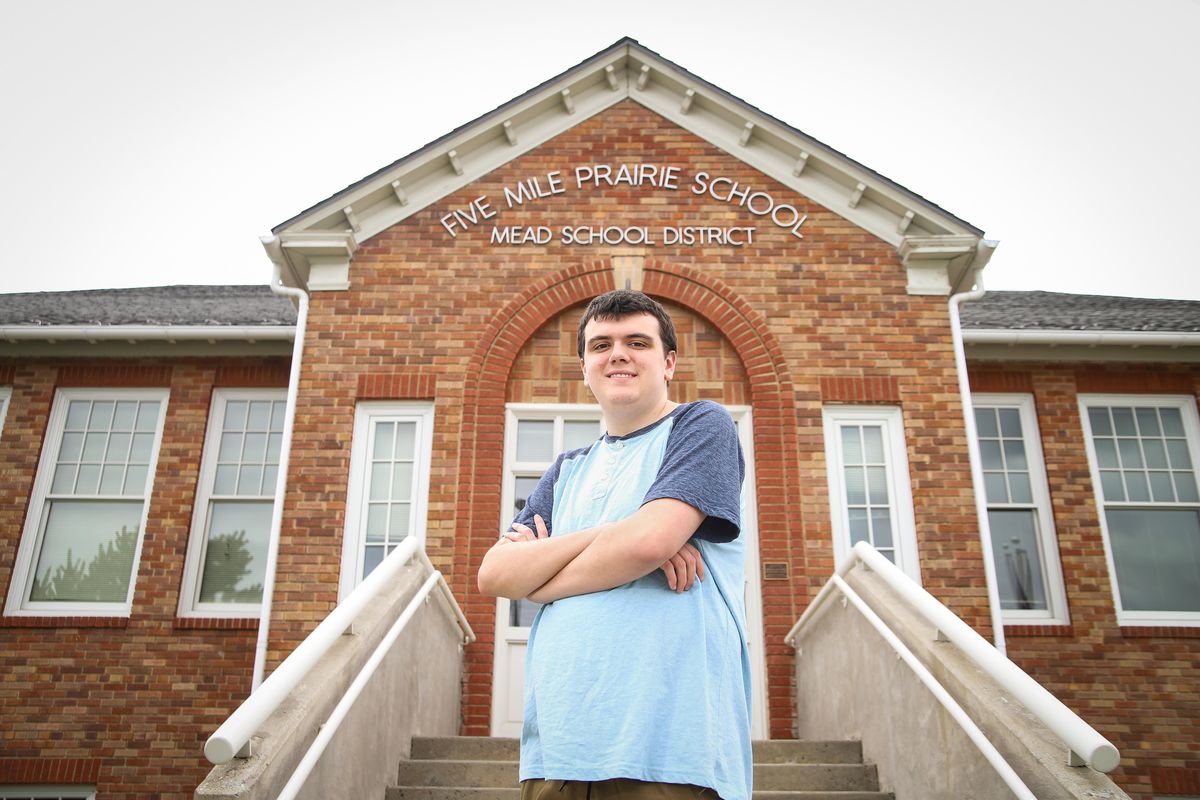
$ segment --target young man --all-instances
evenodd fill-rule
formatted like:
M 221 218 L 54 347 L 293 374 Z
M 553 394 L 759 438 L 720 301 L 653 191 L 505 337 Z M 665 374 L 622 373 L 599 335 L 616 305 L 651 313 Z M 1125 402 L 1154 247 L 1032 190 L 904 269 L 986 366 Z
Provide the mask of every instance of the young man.
M 591 446 L 562 454 L 536 487 L 512 527 L 485 556 L 478 577 L 481 592 L 545 603 L 533 623 L 528 644 L 520 774 L 523 799 L 585 800 L 708 797 L 749 800 L 751 790 L 750 673 L 744 621 L 743 586 L 744 543 L 740 535 L 740 489 L 745 467 L 733 422 L 723 407 L 708 401 L 679 405 L 667 397 L 677 358 L 674 325 L 660 304 L 640 292 L 614 291 L 592 300 L 579 324 L 578 349 L 584 380 L 603 410 L 606 433 Z

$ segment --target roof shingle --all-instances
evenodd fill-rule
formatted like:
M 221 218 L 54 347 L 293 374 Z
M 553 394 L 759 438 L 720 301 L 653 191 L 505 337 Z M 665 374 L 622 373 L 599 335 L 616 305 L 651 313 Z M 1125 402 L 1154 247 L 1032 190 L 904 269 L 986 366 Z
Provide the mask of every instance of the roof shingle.
M 82 325 L 283 326 L 296 324 L 296 313 L 289 300 L 272 293 L 267 285 L 212 286 L 179 285 L 160 287 L 10 294 L 0 294 L 0 325 Z

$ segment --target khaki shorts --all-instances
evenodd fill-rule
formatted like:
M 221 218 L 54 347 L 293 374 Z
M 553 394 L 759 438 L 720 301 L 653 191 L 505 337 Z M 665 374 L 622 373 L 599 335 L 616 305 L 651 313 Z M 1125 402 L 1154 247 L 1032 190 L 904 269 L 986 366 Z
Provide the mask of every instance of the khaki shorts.
M 521 800 L 617 800 L 695 800 L 700 797 L 709 800 L 719 800 L 718 795 L 712 789 L 689 784 L 655 783 L 622 778 L 594 782 L 532 779 L 521 782 Z

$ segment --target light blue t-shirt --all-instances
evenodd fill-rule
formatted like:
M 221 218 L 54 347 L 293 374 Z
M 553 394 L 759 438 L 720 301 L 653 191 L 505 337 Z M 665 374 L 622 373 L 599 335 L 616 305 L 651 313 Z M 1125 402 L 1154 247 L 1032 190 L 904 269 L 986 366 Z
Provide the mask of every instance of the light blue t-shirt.
M 718 404 L 702 401 L 681 406 L 654 424 L 623 437 L 604 436 L 588 447 L 563 454 L 538 484 L 516 521 L 532 525 L 533 513 L 543 515 L 554 537 L 628 517 L 649 500 L 670 497 L 689 503 L 708 515 L 692 539 L 704 561 L 707 578 L 682 594 L 671 591 L 661 570 L 614 589 L 558 600 L 541 608 L 532 625 L 527 654 L 520 779 L 596 781 L 619 777 L 711 787 L 725 800 L 748 800 L 751 792 L 750 679 L 743 596 L 744 542 L 740 533 L 740 488 L 745 466 L 732 419 Z

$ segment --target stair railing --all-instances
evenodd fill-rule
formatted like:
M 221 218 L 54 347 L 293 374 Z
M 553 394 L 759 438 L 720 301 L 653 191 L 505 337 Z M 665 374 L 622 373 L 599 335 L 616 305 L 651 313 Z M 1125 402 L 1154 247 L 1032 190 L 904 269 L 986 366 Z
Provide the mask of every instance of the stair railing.
M 383 590 L 394 582 L 402 569 L 414 557 L 432 572 L 404 611 L 397 619 L 324 725 L 300 766 L 307 764 L 306 778 L 346 713 L 407 623 L 435 589 L 448 601 L 448 606 L 463 635 L 464 645 L 473 642 L 476 636 L 440 572 L 431 563 L 415 537 L 409 537 L 398 546 L 326 617 L 208 739 L 204 748 L 205 757 L 215 765 L 225 764 L 237 756 L 248 757 L 250 739 L 333 645 L 350 627 L 358 616 Z M 302 777 L 290 796 L 294 795 L 303 781 Z M 319 743 L 319 751 L 311 758 Z
M 1067 763 L 1072 766 L 1088 766 L 1100 772 L 1108 773 L 1118 766 L 1120 758 L 1117 748 L 940 602 L 868 543 L 860 542 L 854 546 L 851 557 L 837 570 L 786 636 L 785 643 L 795 647 L 797 634 L 835 592 L 839 592 L 887 642 L 960 726 L 1009 788 L 1022 800 L 1038 800 L 981 730 L 926 667 L 843 578 L 860 563 L 878 575 L 920 615 L 934 626 L 940 636 L 954 644 L 983 671 L 1017 699 L 1067 746 Z

